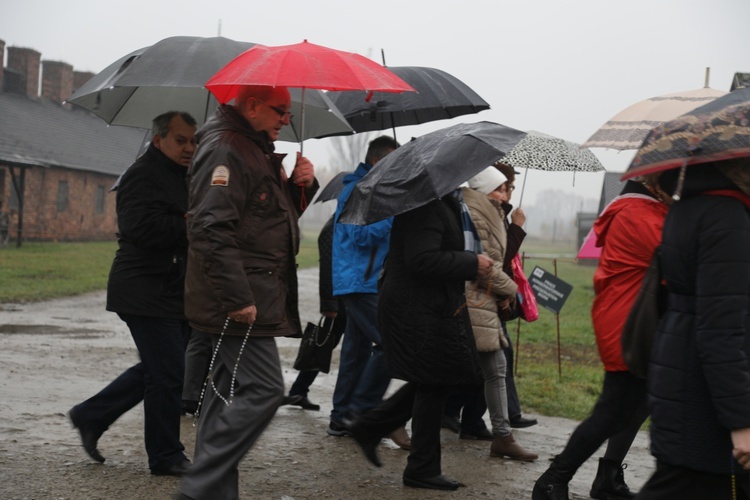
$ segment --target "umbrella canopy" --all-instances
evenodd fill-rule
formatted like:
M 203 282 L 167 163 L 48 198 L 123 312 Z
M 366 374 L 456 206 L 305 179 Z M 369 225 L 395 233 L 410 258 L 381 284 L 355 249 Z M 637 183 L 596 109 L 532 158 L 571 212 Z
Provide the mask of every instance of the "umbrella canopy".
M 515 168 L 527 168 L 549 171 L 581 171 L 590 172 L 605 171 L 604 167 L 598 159 L 590 150 L 575 143 L 534 131 L 528 131 L 527 135 L 503 158 L 502 162 Z
M 614 116 L 595 132 L 582 146 L 587 147 L 597 147 L 621 150 L 638 149 L 646 136 L 651 129 L 659 125 L 675 118 L 726 94 L 726 92 L 705 87 L 705 88 L 675 93 L 658 96 L 635 103 Z
M 732 92 L 673 120 L 651 130 L 623 176 L 623 180 L 676 167 L 750 156 L 750 88 L 741 88 Z
M 404 66 L 387 68 L 414 88 L 416 93 L 407 92 L 398 94 L 391 93 L 375 92 L 371 95 L 367 92 L 357 91 L 331 92 L 329 96 L 356 132 L 379 131 L 401 126 L 414 125 L 476 113 L 490 108 L 489 104 L 461 80 L 441 70 L 432 68 Z
M 301 43 L 283 46 L 273 46 L 255 45 L 232 60 L 206 82 L 206 86 L 222 104 L 235 97 L 240 87 L 246 85 L 262 85 L 332 90 L 360 90 L 394 92 L 415 91 L 412 87 L 380 64 L 357 54 L 341 51 L 310 43 L 306 40 Z
M 315 202 L 323 202 L 335 199 L 337 199 L 344 187 L 343 182 L 345 176 L 353 172 L 346 171 L 338 173 L 321 189 L 316 197 Z
M 526 136 L 524 132 L 492 122 L 479 122 L 468 124 L 460 124 L 438 130 L 419 137 L 402 146 L 379 161 L 377 165 L 357 183 L 339 219 L 342 223 L 369 224 L 411 210 L 447 194 L 477 173 L 501 158 Z
M 596 242 L 597 238 L 593 228 L 590 229 L 579 250 L 576 256 L 577 259 L 597 259 L 601 257 L 602 251 L 602 247 L 597 247 Z
M 75 92 L 67 101 L 92 112 L 110 124 L 151 129 L 153 118 L 164 112 L 175 110 L 188 112 L 202 125 L 219 103 L 204 86 L 205 82 L 230 60 L 254 45 L 248 42 L 240 42 L 221 37 L 206 38 L 181 36 L 166 38 L 149 47 L 137 50 L 117 60 L 95 76 Z M 308 117 L 305 138 L 352 133 L 351 127 L 323 92 L 313 91 L 306 96 Z M 301 123 L 298 118 L 293 118 L 290 127 L 283 128 L 280 135 L 281 140 L 296 142 L 300 140 Z M 295 91 L 292 96 L 292 113 L 300 112 L 301 92 Z

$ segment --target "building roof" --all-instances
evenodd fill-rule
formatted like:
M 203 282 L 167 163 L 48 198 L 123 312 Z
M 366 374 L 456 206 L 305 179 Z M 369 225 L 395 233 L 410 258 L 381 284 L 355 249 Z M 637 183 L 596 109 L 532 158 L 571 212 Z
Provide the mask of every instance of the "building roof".
M 109 125 L 101 119 L 82 109 L 69 109 L 48 99 L 42 98 L 33 99 L 21 94 L 0 91 L 0 163 L 9 163 L 50 167 L 54 166 L 114 175 L 120 175 L 133 163 L 147 134 L 145 129 Z

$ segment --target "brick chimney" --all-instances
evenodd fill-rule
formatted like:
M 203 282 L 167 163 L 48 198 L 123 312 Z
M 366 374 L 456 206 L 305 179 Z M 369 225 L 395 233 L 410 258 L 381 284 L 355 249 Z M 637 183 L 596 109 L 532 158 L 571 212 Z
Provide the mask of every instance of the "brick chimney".
M 73 83 L 74 79 L 72 66 L 64 62 L 46 60 L 42 62 L 42 96 L 58 103 L 61 103 L 71 96 L 73 89 Z
M 5 41 L 0 39 L 0 92 L 3 92 L 4 79 L 5 57 L 4 58 L 5 50 Z
M 28 97 L 37 98 L 39 95 L 39 79 L 41 54 L 33 49 L 18 47 L 8 47 L 8 57 L 7 66 L 21 75 L 22 85 Z
M 92 78 L 96 75 L 91 72 L 74 71 L 73 76 L 73 93 L 80 88 Z

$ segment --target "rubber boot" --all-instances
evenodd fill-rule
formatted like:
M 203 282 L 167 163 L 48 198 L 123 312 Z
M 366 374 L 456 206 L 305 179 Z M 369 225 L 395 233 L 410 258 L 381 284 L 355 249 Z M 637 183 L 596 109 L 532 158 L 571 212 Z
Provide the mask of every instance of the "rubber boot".
M 529 452 L 520 446 L 515 440 L 512 434 L 504 436 L 495 433 L 490 449 L 490 457 L 507 457 L 513 460 L 532 461 L 536 460 L 539 456 L 535 453 Z
M 593 498 L 599 500 L 629 500 L 635 498 L 636 493 L 630 491 L 624 480 L 624 469 L 627 468 L 627 464 L 621 464 L 616 461 L 604 458 L 600 458 L 597 474 L 592 484 L 590 495 Z
M 568 484 L 575 472 L 575 470 L 570 469 L 561 462 L 558 455 L 547 470 L 537 480 L 532 491 L 532 500 L 569 500 L 568 491 Z

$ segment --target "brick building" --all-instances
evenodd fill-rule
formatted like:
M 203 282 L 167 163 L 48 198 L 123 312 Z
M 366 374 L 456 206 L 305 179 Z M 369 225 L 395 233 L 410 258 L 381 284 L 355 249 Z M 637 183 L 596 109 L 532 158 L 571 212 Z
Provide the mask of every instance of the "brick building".
M 110 127 L 101 119 L 86 111 L 62 102 L 94 74 L 74 71 L 73 67 L 65 62 L 41 60 L 41 54 L 33 49 L 18 47 L 7 47 L 7 68 L 5 61 L 5 43 L 0 39 L 0 223 L 8 219 L 10 240 L 53 241 L 76 241 L 113 239 L 117 230 L 114 194 L 109 191 L 117 178 L 134 160 L 148 131 L 127 127 Z

